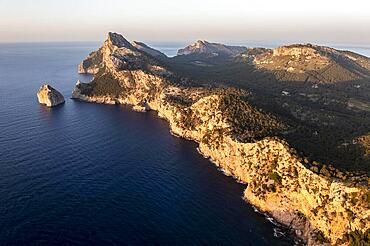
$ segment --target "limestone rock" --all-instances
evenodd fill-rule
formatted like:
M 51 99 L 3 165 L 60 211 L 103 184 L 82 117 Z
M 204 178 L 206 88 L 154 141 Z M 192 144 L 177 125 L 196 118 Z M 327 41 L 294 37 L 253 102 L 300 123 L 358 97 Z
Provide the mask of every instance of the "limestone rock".
M 78 73 L 83 74 L 95 74 L 98 72 L 100 63 L 102 62 L 102 55 L 100 50 L 88 54 L 90 55 L 78 65 Z
M 107 41 L 111 44 L 118 47 L 119 48 L 125 47 L 129 49 L 134 49 L 133 45 L 128 41 L 120 34 L 112 32 L 109 32 Z
M 49 85 L 47 84 L 41 86 L 37 94 L 38 100 L 40 104 L 43 104 L 47 106 L 48 107 L 52 107 L 56 106 L 65 102 L 63 95 L 58 91 Z
M 217 55 L 235 56 L 247 50 L 247 48 L 246 47 L 238 46 L 230 46 L 222 44 L 216 43 L 212 43 L 202 40 L 198 40 L 198 41 L 178 51 L 178 55 L 200 54 L 205 54 L 219 56 Z
M 72 92 L 72 98 L 75 99 L 79 99 L 79 97 L 81 96 L 80 92 L 81 93 L 80 89 L 81 85 L 82 84 L 80 80 L 77 80 L 75 87 Z
M 131 108 L 135 111 L 140 112 L 146 112 L 148 110 L 147 107 L 139 105 L 135 105 Z

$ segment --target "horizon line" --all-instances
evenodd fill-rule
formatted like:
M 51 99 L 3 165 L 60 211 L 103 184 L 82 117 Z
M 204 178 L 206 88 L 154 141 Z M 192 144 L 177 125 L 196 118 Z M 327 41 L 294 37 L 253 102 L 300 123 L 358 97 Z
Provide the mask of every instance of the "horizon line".
M 296 44 L 310 44 L 314 45 L 323 46 L 342 48 L 357 48 L 370 49 L 370 44 L 366 45 L 362 43 L 346 43 L 340 42 L 342 43 L 328 42 L 293 42 L 295 41 L 289 42 L 290 41 L 282 42 L 276 41 L 275 43 L 273 42 L 268 43 L 267 41 L 260 41 L 256 40 L 228 42 L 222 41 L 209 41 L 206 39 L 205 41 L 212 43 L 216 43 L 228 45 L 242 45 L 246 47 L 254 47 L 250 44 L 261 45 L 257 47 L 265 48 L 266 46 L 269 48 L 278 47 Z M 59 44 L 88 43 L 95 43 L 99 44 L 104 43 L 105 39 L 103 40 L 87 40 L 83 41 L 79 40 L 73 40 L 59 41 L 55 40 L 45 41 L 0 41 L 0 45 L 13 44 Z M 144 42 L 145 44 L 156 45 L 169 45 L 173 44 L 182 45 L 189 45 L 201 39 L 195 39 L 191 42 L 181 41 L 141 41 L 139 42 Z M 138 40 L 133 40 L 129 42 L 138 41 Z

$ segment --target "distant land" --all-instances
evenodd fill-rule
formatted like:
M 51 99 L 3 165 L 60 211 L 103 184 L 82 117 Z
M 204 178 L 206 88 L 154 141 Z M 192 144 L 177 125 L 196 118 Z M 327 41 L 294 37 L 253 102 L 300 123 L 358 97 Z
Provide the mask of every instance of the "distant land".
M 176 56 L 179 49 L 186 47 L 189 43 L 181 42 L 163 42 L 153 41 L 147 40 L 146 44 L 157 50 L 159 50 L 164 53 L 169 57 Z M 320 44 L 320 46 L 325 46 L 330 47 L 341 50 L 346 50 L 354 52 L 365 56 L 370 57 L 370 46 L 355 44 L 344 44 L 326 43 L 324 44 Z M 251 48 L 263 47 L 272 49 L 277 47 L 284 46 L 284 44 L 288 44 L 291 42 L 279 43 L 272 43 L 260 41 L 256 42 L 249 41 L 239 42 L 233 42 L 229 45 L 236 46 L 243 46 Z M 100 44 L 99 40 L 92 43 Z M 227 43 L 229 42 L 224 42 Z
M 77 82 L 72 94 L 74 99 L 96 103 L 132 105 L 133 110 L 144 112 L 150 110 L 157 111 L 159 116 L 168 121 L 172 134 L 199 142 L 199 152 L 241 182 L 248 184 L 243 197 L 250 203 L 288 227 L 309 245 L 340 244 L 362 245 L 370 240 L 370 178 L 370 58 L 356 53 L 312 44 L 293 44 L 271 49 L 227 45 L 200 40 L 178 51 L 178 55 L 171 57 L 140 42 L 129 42 L 121 34 L 109 33 L 107 39 L 99 49 L 91 53 L 79 66 L 79 72 L 94 75 L 90 83 Z

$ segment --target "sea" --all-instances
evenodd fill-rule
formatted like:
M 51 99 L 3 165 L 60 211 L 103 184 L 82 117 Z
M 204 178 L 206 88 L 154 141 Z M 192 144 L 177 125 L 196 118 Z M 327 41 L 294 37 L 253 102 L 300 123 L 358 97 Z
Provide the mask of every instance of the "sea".
M 211 163 L 197 152 L 195 143 L 171 135 L 167 123 L 153 112 L 137 113 L 122 105 L 97 105 L 73 100 L 69 97 L 77 79 L 88 82 L 92 77 L 77 74 L 77 65 L 92 51 L 99 47 L 98 43 L 15 43 L 0 45 L 0 245 L 293 245 L 298 243 L 286 230 L 258 212 L 242 198 L 246 185 L 238 183 L 231 177 L 226 176 Z M 67 103 L 52 109 L 39 105 L 35 93 L 43 83 L 49 83 L 64 94 Z M 171 56 L 175 51 L 174 47 L 158 47 Z

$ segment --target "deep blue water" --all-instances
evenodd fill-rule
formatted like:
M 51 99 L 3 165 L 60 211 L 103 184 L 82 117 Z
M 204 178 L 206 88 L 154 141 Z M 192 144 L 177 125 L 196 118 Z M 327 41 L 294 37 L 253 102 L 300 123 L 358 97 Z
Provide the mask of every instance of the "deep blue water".
M 91 51 L 97 48 L 98 44 L 88 43 L 61 44 L 0 44 L 0 245 L 185 245 L 293 245 L 293 239 L 285 237 L 274 238 L 274 226 L 264 216 L 254 212 L 253 208 L 241 199 L 245 186 L 224 175 L 211 163 L 196 152 L 196 144 L 170 135 L 167 124 L 153 113 L 136 113 L 123 106 L 99 105 L 80 102 L 68 99 L 77 79 L 90 80 L 76 73 L 77 64 Z M 38 87 L 46 81 L 66 95 L 66 103 L 62 106 L 52 109 L 39 105 L 36 98 Z

